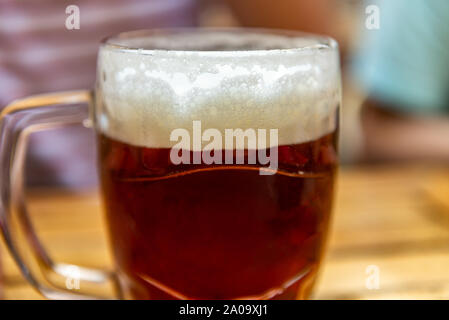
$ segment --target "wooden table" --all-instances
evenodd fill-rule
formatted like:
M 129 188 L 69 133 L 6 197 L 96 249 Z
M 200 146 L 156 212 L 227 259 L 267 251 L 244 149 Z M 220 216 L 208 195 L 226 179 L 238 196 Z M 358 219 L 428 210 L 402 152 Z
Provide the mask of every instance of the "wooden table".
M 337 198 L 329 246 L 322 269 L 322 275 L 316 289 L 315 297 L 321 299 L 449 299 L 449 168 L 425 166 L 390 166 L 344 168 L 340 171 Z M 29 195 L 31 214 L 39 233 L 55 260 L 92 266 L 109 266 L 111 261 L 105 238 L 100 204 L 96 193 L 72 194 L 43 190 Z M 2 252 L 4 276 L 4 299 L 42 299 L 25 281 L 2 245 Z M 376 273 L 379 281 L 376 289 Z

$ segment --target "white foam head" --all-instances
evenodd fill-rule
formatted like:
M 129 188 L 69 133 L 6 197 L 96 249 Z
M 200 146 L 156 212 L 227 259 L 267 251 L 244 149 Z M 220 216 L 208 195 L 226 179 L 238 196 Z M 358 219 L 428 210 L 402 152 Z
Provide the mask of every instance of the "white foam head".
M 200 120 L 203 129 L 215 128 L 223 132 L 227 129 L 278 129 L 279 145 L 307 142 L 318 138 L 335 130 L 337 109 L 340 102 L 340 81 L 338 47 L 332 39 L 306 36 L 297 37 L 286 34 L 267 34 L 260 31 L 185 31 L 181 33 L 144 35 L 112 39 L 115 45 L 107 44 L 100 49 L 98 63 L 96 123 L 103 134 L 131 145 L 150 147 L 171 147 L 170 134 L 174 129 L 183 128 L 191 131 L 193 120 Z

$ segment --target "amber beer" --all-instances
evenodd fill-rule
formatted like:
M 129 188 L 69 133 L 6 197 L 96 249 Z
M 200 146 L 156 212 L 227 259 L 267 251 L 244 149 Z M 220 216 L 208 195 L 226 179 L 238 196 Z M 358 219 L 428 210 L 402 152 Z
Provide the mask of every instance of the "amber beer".
M 227 299 L 244 298 L 267 299 L 293 299 L 306 296 L 314 280 L 325 240 L 332 200 L 336 159 L 336 134 L 334 132 L 312 142 L 279 146 L 279 167 L 276 175 L 260 175 L 256 167 L 244 165 L 227 165 L 219 166 L 193 165 L 180 168 L 170 162 L 170 149 L 137 147 L 101 135 L 99 139 L 102 183 L 112 238 L 112 246 L 131 297 L 139 299 Z
M 98 133 L 99 166 L 103 198 L 119 284 L 124 298 L 143 299 L 306 299 L 315 281 L 327 233 L 331 209 L 337 158 L 336 147 L 340 93 L 338 54 L 335 44 L 328 39 L 274 34 L 270 35 L 263 32 L 193 31 L 145 38 L 145 47 L 139 51 L 128 48 L 140 42 L 134 39 L 123 46 L 100 49 L 95 121 Z M 224 143 L 213 149 L 214 155 L 230 156 L 233 161 L 221 162 L 191 161 L 205 158 L 204 139 L 195 148 L 195 142 L 182 145 L 171 139 L 175 131 L 195 137 L 195 124 L 201 124 L 204 138 L 205 130 L 225 138 L 228 130 L 253 130 L 257 132 L 276 132 L 269 144 L 236 144 L 230 147 Z M 261 160 L 249 161 L 254 153 L 276 155 L 275 167 Z M 173 161 L 173 150 L 187 153 L 188 161 Z

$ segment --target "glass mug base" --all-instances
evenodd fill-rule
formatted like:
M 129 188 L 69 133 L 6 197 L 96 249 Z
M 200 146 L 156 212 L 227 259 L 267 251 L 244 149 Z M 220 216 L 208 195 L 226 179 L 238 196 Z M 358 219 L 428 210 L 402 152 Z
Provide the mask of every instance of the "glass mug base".
M 304 300 L 309 299 L 315 283 L 317 279 L 318 266 L 308 270 L 307 274 L 302 274 L 299 279 L 293 279 L 284 286 L 277 288 L 273 288 L 261 294 L 251 296 L 227 298 L 216 298 L 204 297 L 202 298 L 186 296 L 183 294 L 154 281 L 149 279 L 128 279 L 126 275 L 117 274 L 120 282 L 121 294 L 124 299 L 131 300 L 204 300 L 287 300 Z

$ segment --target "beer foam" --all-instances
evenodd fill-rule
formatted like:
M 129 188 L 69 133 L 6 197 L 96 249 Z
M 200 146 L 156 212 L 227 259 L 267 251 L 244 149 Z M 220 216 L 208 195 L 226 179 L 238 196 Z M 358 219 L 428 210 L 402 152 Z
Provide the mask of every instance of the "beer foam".
M 201 121 L 202 131 L 213 127 L 224 134 L 225 129 L 278 129 L 278 145 L 301 143 L 314 140 L 336 129 L 336 115 L 340 101 L 340 80 L 338 51 L 334 42 L 326 44 L 323 39 L 308 37 L 295 38 L 290 36 L 223 32 L 216 31 L 203 34 L 196 32 L 189 34 L 116 40 L 116 45 L 104 45 L 99 51 L 95 122 L 100 131 L 111 138 L 130 144 L 143 147 L 168 148 L 176 143 L 169 140 L 172 130 L 185 128 L 192 134 L 192 123 L 196 120 Z M 205 51 L 188 51 L 199 47 Z M 224 51 L 224 48 L 232 48 L 237 51 Z

